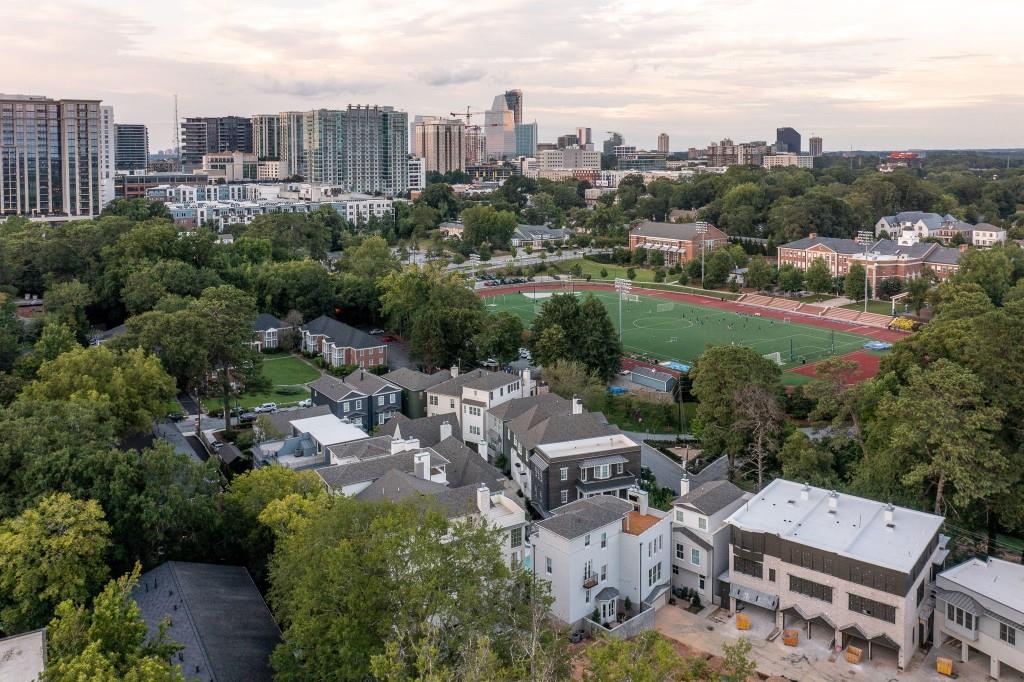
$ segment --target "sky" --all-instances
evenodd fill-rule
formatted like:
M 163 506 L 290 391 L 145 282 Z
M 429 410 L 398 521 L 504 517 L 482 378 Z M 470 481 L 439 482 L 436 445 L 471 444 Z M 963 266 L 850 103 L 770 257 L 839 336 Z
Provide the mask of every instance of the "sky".
M 1024 20 L 1023 0 L 861 0 L 854 2 L 787 0 L 358 0 L 326 1 L 236 0 L 163 2 L 6 0 L 0 3 L 0 92 L 67 98 L 98 98 L 114 106 L 116 121 L 149 125 L 151 152 L 171 146 L 174 121 L 173 96 L 177 92 L 179 116 L 245 115 L 358 104 L 391 105 L 417 116 L 488 109 L 495 95 L 513 87 L 524 90 L 524 119 L 538 122 L 541 142 L 586 125 L 597 144 L 613 129 L 640 148 L 655 148 L 658 133 L 668 132 L 674 151 L 729 137 L 736 141 L 774 140 L 776 127 L 794 126 L 807 142 L 812 133 L 823 137 L 825 150 L 872 149 L 1024 147 L 1024 53 L 1018 32 Z

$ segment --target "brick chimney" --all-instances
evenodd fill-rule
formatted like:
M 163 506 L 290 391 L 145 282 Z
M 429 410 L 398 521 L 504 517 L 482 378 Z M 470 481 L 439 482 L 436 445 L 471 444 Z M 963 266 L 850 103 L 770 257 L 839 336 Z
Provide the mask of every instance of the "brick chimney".
M 808 234 L 808 238 L 810 239 L 814 239 L 818 236 L 816 232 L 811 232 Z
M 440 426 L 440 441 L 443 441 L 451 437 L 453 432 L 451 424 L 446 419 Z

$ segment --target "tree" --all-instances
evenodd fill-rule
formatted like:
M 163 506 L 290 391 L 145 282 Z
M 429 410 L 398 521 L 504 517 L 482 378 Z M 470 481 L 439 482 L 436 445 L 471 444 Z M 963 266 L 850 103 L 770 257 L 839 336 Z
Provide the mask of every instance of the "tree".
M 834 459 L 831 452 L 826 449 L 817 447 L 805 434 L 798 430 L 792 432 L 786 439 L 778 453 L 778 459 L 782 466 L 782 473 L 784 477 L 790 480 L 805 482 L 819 487 L 834 488 L 837 482 L 834 472 Z
M 620 367 L 621 351 L 618 335 L 604 305 L 592 295 L 587 295 L 581 303 L 578 297 L 567 295 L 555 295 L 544 302 L 531 327 L 532 348 L 538 353 L 537 360 L 542 366 L 560 359 L 576 360 L 582 363 L 600 379 L 605 381 L 611 378 Z M 560 331 L 545 334 L 549 327 L 558 326 Z
M 59 322 L 63 322 L 71 328 L 80 342 L 84 342 L 88 340 L 89 322 L 86 312 L 86 308 L 95 301 L 94 293 L 88 285 L 73 279 L 72 281 L 56 283 L 49 287 L 44 295 L 44 304 L 49 318 Z
M 67 598 L 82 604 L 102 585 L 108 570 L 104 560 L 109 544 L 109 527 L 97 502 L 76 500 L 63 492 L 43 497 L 37 504 L 15 517 L 0 522 L 0 629 L 10 635 L 40 627 L 48 621 L 55 606 Z
M 55 359 L 63 353 L 76 349 L 80 346 L 71 327 L 63 322 L 52 320 L 44 324 L 42 332 L 34 347 L 35 355 L 40 363 Z
M 717 249 L 706 257 L 703 288 L 708 289 L 714 289 L 723 286 L 726 282 L 733 267 L 733 259 L 730 253 L 725 249 Z
M 741 638 L 734 644 L 723 644 L 724 663 L 721 672 L 723 682 L 745 682 L 751 677 L 757 677 L 756 663 L 748 659 L 748 655 L 753 647 L 746 638 Z
M 995 305 L 1001 305 L 1004 296 L 1013 284 L 1014 266 L 1007 254 L 1007 250 L 1000 247 L 994 247 L 990 249 L 970 249 L 960 257 L 958 270 L 953 279 L 959 284 L 974 283 L 980 285 Z
M 568 358 L 571 354 L 568 338 L 561 324 L 551 324 L 538 333 L 534 331 L 531 338 L 532 357 L 536 364 L 545 368 Z
M 785 264 L 778 269 L 778 283 L 780 288 L 786 292 L 793 292 L 802 290 L 804 287 L 804 273 L 793 265 Z
M 889 277 L 882 280 L 878 287 L 879 291 L 878 292 L 879 297 L 885 300 L 889 300 L 903 291 L 903 280 L 897 277 Z
M 823 258 L 817 257 L 808 267 L 805 274 L 806 286 L 809 290 L 815 293 L 824 293 L 830 291 L 832 287 L 833 278 L 828 266 Z
M 844 279 L 844 293 L 846 297 L 856 301 L 860 301 L 864 300 L 865 290 L 865 283 L 867 276 L 864 266 L 858 263 L 854 263 L 850 267 Z
M 481 331 L 477 334 L 476 342 L 480 352 L 481 356 L 493 358 L 502 363 L 510 363 L 519 357 L 519 349 L 522 345 L 523 327 L 521 318 L 507 311 L 503 311 L 491 315 L 487 315 L 483 318 Z
M 386 276 L 399 270 L 400 266 L 384 238 L 373 236 L 362 240 L 356 247 L 346 250 L 340 264 L 340 280 L 338 284 L 338 297 L 343 304 L 356 308 L 363 316 L 376 320 L 381 308 L 381 282 Z
M 254 283 L 255 295 L 262 310 L 283 316 L 291 310 L 296 310 L 306 319 L 311 319 L 330 312 L 333 308 L 335 296 L 335 283 L 322 265 L 318 262 L 306 259 L 302 261 L 296 260 L 265 264 L 257 270 Z
M 729 457 L 730 478 L 735 470 L 736 455 L 743 447 L 742 437 L 732 428 L 737 417 L 733 409 L 733 397 L 740 388 L 749 385 L 756 385 L 771 391 L 776 390 L 781 374 L 778 366 L 752 349 L 742 346 L 716 346 L 708 349 L 696 359 L 689 373 L 692 381 L 692 394 L 699 400 L 693 427 L 695 432 L 701 439 L 705 455 L 712 458 L 725 454 Z
M 514 213 L 507 211 L 499 211 L 489 205 L 478 205 L 466 209 L 459 215 L 464 227 L 462 240 L 475 248 L 485 241 L 495 247 L 504 248 L 508 246 L 510 239 L 518 224 Z
M 759 291 L 767 289 L 772 284 L 772 270 L 771 266 L 763 256 L 756 256 L 750 259 L 748 266 L 748 271 L 745 280 L 747 286 Z
M 786 422 L 786 416 L 781 408 L 775 395 L 762 386 L 751 384 L 740 388 L 733 394 L 732 405 L 735 417 L 732 428 L 747 441 L 748 464 L 754 469 L 757 478 L 756 491 L 760 491 L 763 486 L 765 472 L 769 466 L 771 459 L 777 450 Z
M 87 348 L 77 348 L 41 365 L 36 380 L 26 386 L 23 392 L 24 398 L 34 400 L 64 400 L 85 404 L 100 404 L 108 408 L 119 433 L 125 435 L 148 431 L 153 421 L 164 414 L 166 404 L 175 394 L 174 380 L 164 372 L 158 359 L 148 355 L 140 348 L 117 353 L 104 345 Z
M 631 639 L 603 638 L 588 648 L 583 679 L 589 682 L 662 682 L 666 680 L 693 679 L 689 668 L 692 664 L 684 660 L 669 641 L 657 631 L 649 630 Z
M 921 276 L 911 279 L 907 286 L 908 295 L 906 299 L 907 305 L 919 315 L 927 301 L 928 294 L 933 282 L 930 269 L 926 272 L 922 271 Z
M 162 623 L 155 638 L 148 642 L 147 626 L 131 594 L 139 578 L 140 568 L 137 564 L 132 572 L 108 583 L 89 609 L 68 599 L 59 604 L 47 631 L 47 668 L 45 678 L 48 682 L 75 682 L 79 680 L 129 680 L 135 682 L 184 682 L 185 678 L 180 667 L 169 662 L 172 655 L 183 647 L 167 639 L 166 624 Z
M 12 368 L 20 353 L 22 326 L 16 314 L 16 308 L 10 297 L 0 297 L 0 347 L 0 371 L 5 372 Z
M 582 363 L 577 361 L 557 360 L 551 363 L 543 365 L 543 378 L 548 385 L 550 391 L 566 399 L 580 397 L 586 403 L 596 400 L 604 391 L 604 384 Z M 549 328 L 546 332 L 561 329 L 557 326 Z

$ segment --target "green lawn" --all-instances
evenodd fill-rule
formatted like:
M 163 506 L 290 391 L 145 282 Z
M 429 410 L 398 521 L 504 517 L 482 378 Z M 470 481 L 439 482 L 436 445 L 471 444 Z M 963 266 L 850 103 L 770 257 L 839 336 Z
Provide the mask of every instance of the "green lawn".
M 892 305 L 890 301 L 873 300 L 869 300 L 867 310 L 870 312 L 885 315 L 891 315 L 892 309 Z M 864 301 L 848 304 L 840 307 L 847 309 L 860 311 L 864 311 Z
M 638 354 L 654 360 L 674 360 L 689 364 L 711 345 L 738 344 L 750 347 L 762 354 L 779 352 L 785 368 L 799 366 L 802 358 L 809 362 L 858 350 L 870 339 L 856 334 L 813 327 L 798 323 L 798 316 L 787 322 L 671 301 L 639 294 L 636 302 L 622 302 L 622 342 L 626 353 Z M 544 298 L 531 299 L 532 292 L 497 294 L 484 300 L 490 311 L 514 311 L 529 327 Z M 579 292 L 593 294 L 606 306 L 617 328 L 619 319 L 619 304 L 616 292 L 606 291 Z M 551 295 L 539 291 L 538 296 Z
M 275 402 L 280 406 L 296 403 L 309 397 L 309 391 L 304 385 L 320 377 L 320 370 L 298 357 L 286 354 L 265 356 L 263 360 L 263 373 L 274 386 L 268 391 L 245 393 L 236 400 L 245 410 L 267 402 Z M 222 406 L 220 396 L 209 396 L 202 401 L 207 410 L 220 410 Z M 296 386 L 302 388 L 298 393 L 285 392 L 287 388 Z
M 665 283 L 654 283 L 654 269 L 637 266 L 633 266 L 636 275 L 633 282 L 648 288 L 677 291 L 715 297 L 732 300 L 738 298 L 738 294 L 723 291 L 709 290 L 677 284 L 678 275 L 667 274 Z M 589 275 L 594 279 L 611 281 L 617 278 L 626 278 L 630 266 L 624 266 L 598 263 L 584 259 L 575 259 L 557 263 L 557 269 L 563 273 L 569 273 L 573 265 L 578 264 L 582 267 L 583 276 Z M 608 272 L 606 277 L 601 276 L 602 268 Z

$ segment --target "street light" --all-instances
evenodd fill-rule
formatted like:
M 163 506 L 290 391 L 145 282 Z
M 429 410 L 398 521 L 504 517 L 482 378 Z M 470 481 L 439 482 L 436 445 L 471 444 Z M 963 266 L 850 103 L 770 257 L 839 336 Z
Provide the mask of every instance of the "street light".
M 615 288 L 618 293 L 619 303 L 619 340 L 621 345 L 622 339 L 622 303 L 623 295 L 630 293 L 632 286 L 632 282 L 627 279 L 621 278 L 615 278 Z
M 701 255 L 701 287 L 704 288 L 704 279 L 705 275 L 704 266 L 704 253 L 706 245 L 706 238 L 705 236 L 707 232 L 709 224 L 704 221 L 699 221 L 695 223 L 696 233 L 702 236 L 700 249 Z

